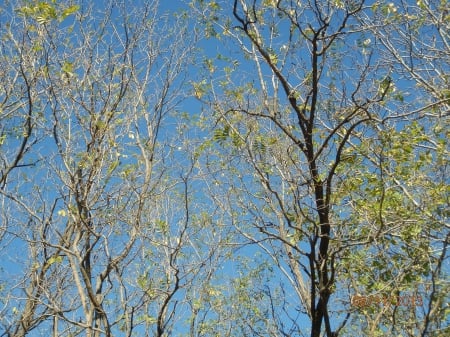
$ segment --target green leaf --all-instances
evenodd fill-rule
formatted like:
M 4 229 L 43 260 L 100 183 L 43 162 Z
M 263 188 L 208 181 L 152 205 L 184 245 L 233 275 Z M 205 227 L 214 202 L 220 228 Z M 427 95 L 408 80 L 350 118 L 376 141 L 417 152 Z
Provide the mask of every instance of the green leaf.
M 74 75 L 73 68 L 73 63 L 68 61 L 65 61 L 61 69 L 63 73 L 70 77 L 72 77 Z
M 107 173 L 108 176 L 112 174 L 119 165 L 120 163 L 119 159 L 116 159 L 116 160 L 112 162 L 108 168 Z
M 62 256 L 55 256 L 51 257 L 47 262 L 48 267 L 49 266 L 55 263 L 61 263 L 63 259 Z
M 217 142 L 222 145 L 228 139 L 230 132 L 230 127 L 226 125 L 221 129 L 215 129 L 213 133 L 213 140 Z
M 63 10 L 63 11 L 61 15 L 60 21 L 64 20 L 64 19 L 78 11 L 80 7 L 79 5 L 73 5 Z

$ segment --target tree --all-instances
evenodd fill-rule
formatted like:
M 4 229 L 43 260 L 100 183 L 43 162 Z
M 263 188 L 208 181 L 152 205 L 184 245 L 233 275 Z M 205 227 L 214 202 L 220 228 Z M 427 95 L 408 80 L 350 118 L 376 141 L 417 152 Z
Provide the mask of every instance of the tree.
M 359 20 L 367 32 L 372 37 L 384 63 L 392 69 L 402 87 L 392 88 L 392 102 L 386 109 L 398 111 L 393 116 L 397 121 L 387 119 L 383 125 L 379 144 L 370 150 L 377 155 L 383 182 L 382 195 L 390 209 L 382 207 L 386 214 L 386 220 L 404 224 L 396 234 L 403 242 L 393 245 L 402 248 L 395 253 L 404 264 L 404 277 L 402 281 L 410 289 L 421 288 L 427 303 L 422 313 L 417 316 L 413 313 L 409 323 L 401 325 L 408 335 L 446 335 L 445 326 L 448 322 L 448 310 L 445 303 L 448 296 L 447 270 L 443 266 L 448 258 L 447 248 L 449 243 L 448 216 L 444 210 L 448 207 L 447 177 L 448 164 L 444 158 L 448 157 L 447 133 L 446 128 L 450 101 L 446 91 L 448 80 L 447 72 L 450 58 L 448 27 L 448 14 L 442 2 L 419 2 L 413 4 L 397 3 L 376 3 L 372 6 L 371 16 L 362 15 Z M 387 315 L 390 322 L 398 322 L 398 315 L 395 311 Z
M 206 240 L 206 228 L 199 228 L 192 214 L 200 204 L 192 205 L 191 190 L 198 179 L 193 171 L 194 160 L 189 156 L 183 160 L 183 149 L 190 148 L 181 132 L 173 132 L 172 125 L 181 130 L 176 123 L 178 106 L 185 98 L 184 83 L 197 36 L 188 32 L 188 24 L 182 13 L 163 14 L 155 0 L 131 7 L 124 1 L 107 2 L 107 7 L 89 2 L 62 2 L 28 1 L 7 4 L 2 14 L 2 86 L 2 164 L 1 189 L 4 268 L 0 322 L 0 335 L 18 337 L 38 333 L 69 336 L 111 336 L 116 335 L 167 336 L 183 329 L 195 293 L 206 268 L 212 269 L 214 239 Z M 10 152 L 12 161 L 6 159 Z
M 249 0 L 179 2 L 187 11 L 164 11 L 157 0 L 137 2 L 103 1 L 5 1 L 0 14 L 1 77 L 0 106 L 0 286 L 0 336 L 223 336 L 339 336 L 362 335 L 443 336 L 448 334 L 448 250 L 450 227 L 448 221 L 448 133 L 449 85 L 448 12 L 444 3 L 433 1 L 404 2 Z
M 423 285 L 436 284 L 444 291 L 446 272 L 443 263 L 447 260 L 448 224 L 442 210 L 448 207 L 446 147 L 442 116 L 448 114 L 448 99 L 440 86 L 447 84 L 448 57 L 440 58 L 436 65 L 433 52 L 446 43 L 445 21 L 446 11 L 439 5 L 416 5 L 432 19 L 423 24 L 421 12 L 414 15 L 419 31 L 434 29 L 438 38 L 426 55 L 418 53 L 421 49 L 411 37 L 420 36 L 406 20 L 411 13 L 402 11 L 393 3 L 378 2 L 370 6 L 363 1 L 294 2 L 290 1 L 256 1 L 234 0 L 232 4 L 198 1 L 196 9 L 204 19 L 208 34 L 230 48 L 228 61 L 222 48 L 219 57 L 206 59 L 205 64 L 210 80 L 194 85 L 196 96 L 209 106 L 215 118 L 213 141 L 219 145 L 217 167 L 228 167 L 226 178 L 215 177 L 224 199 L 223 206 L 232 215 L 236 231 L 248 242 L 259 246 L 273 266 L 279 269 L 284 278 L 279 284 L 286 294 L 296 294 L 295 306 L 286 298 L 277 305 L 272 302 L 272 311 L 280 318 L 273 333 L 260 331 L 260 335 L 304 335 L 305 327 L 293 313 L 299 311 L 310 319 L 310 336 L 336 336 L 351 331 L 351 324 L 373 336 L 390 332 L 423 335 L 444 327 L 447 318 L 444 293 L 423 294 L 424 302 L 402 305 L 398 298 L 417 298 L 417 291 L 426 291 Z M 359 307 L 350 298 L 361 293 L 372 302 Z M 426 63 L 439 77 L 430 85 L 430 73 L 421 66 Z M 405 61 L 403 48 L 407 49 L 417 61 Z M 403 25 L 401 33 L 397 28 L 399 16 Z M 416 80 L 424 89 L 416 89 Z M 385 56 L 394 53 L 394 59 Z

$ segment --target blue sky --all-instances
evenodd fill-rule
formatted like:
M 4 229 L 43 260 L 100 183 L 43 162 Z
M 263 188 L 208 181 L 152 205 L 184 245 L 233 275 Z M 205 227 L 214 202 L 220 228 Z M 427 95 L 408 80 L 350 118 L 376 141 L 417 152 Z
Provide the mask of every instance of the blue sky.
M 278 267 L 274 267 L 271 260 L 256 246 L 245 246 L 233 252 L 240 258 L 228 260 L 224 259 L 211 283 L 219 289 L 225 289 L 223 295 L 236 294 L 232 286 L 234 278 L 238 276 L 243 279 L 257 267 L 268 263 L 267 267 L 261 269 L 261 274 L 257 274 L 265 283 L 254 283 L 248 291 L 256 297 L 258 292 L 262 294 L 269 287 L 280 296 L 277 300 L 286 300 L 287 311 L 282 314 L 282 310 L 278 308 L 276 314 L 280 314 L 280 320 L 287 325 L 291 324 L 287 316 L 291 316 L 301 328 L 307 329 L 310 321 L 299 313 L 299 300 Z M 171 165 L 168 171 L 172 178 L 178 182 L 173 190 L 174 195 L 182 192 L 183 186 L 180 182 L 187 173 L 192 159 L 190 152 L 212 137 L 210 130 L 215 121 L 211 121 L 202 129 L 189 125 L 193 117 L 210 116 L 213 112 L 207 104 L 202 104 L 196 97 L 189 96 L 179 101 L 165 120 L 165 123 L 159 135 L 161 141 L 167 140 L 168 161 Z M 183 90 L 193 92 L 191 85 L 203 80 L 217 82 L 226 77 L 223 67 L 236 61 L 236 70 L 229 78 L 237 84 L 252 83 L 256 89 L 261 89 L 256 73 L 254 64 L 244 56 L 239 48 L 228 38 L 217 39 L 201 39 L 198 46 L 200 51 L 194 64 L 189 66 L 187 73 L 189 78 Z M 255 182 L 252 175 L 245 170 L 248 166 L 239 167 L 240 161 L 230 155 L 234 160 L 236 172 L 241 172 L 243 176 L 226 177 L 227 181 L 221 176 L 221 168 L 215 167 L 216 161 L 211 167 L 218 170 L 209 181 L 202 180 L 199 174 L 204 173 L 196 168 L 193 175 L 199 175 L 189 186 L 192 193 L 192 213 L 199 216 L 196 212 L 206 213 L 214 225 L 218 226 L 220 222 L 232 222 L 230 214 L 221 215 L 221 210 L 212 201 L 213 196 L 220 195 L 228 188 L 232 188 L 233 183 L 239 182 L 248 187 L 257 196 L 261 189 Z M 67 203 L 62 196 L 67 193 L 64 188 L 46 183 L 47 175 L 51 176 L 50 169 L 44 169 L 36 174 L 33 167 L 21 169 L 12 181 L 20 184 L 19 192 L 24 195 L 24 200 L 36 190 L 33 186 L 42 188 L 43 201 L 32 205 L 43 216 L 50 213 L 49 205 L 42 206 L 46 198 L 55 202 L 57 209 L 63 210 Z M 24 232 L 17 236 L 11 232 L 6 240 L 1 241 L 1 249 L 8 252 L 0 264 L 3 269 L 2 275 L 10 284 L 14 284 L 16 275 L 20 275 L 28 260 L 23 252 L 29 251 L 27 247 L 28 243 L 23 238 L 29 234 L 25 225 Z M 332 325 L 337 326 L 348 308 L 349 292 L 345 289 L 338 289 L 333 297 L 334 309 L 344 311 L 333 317 Z M 356 36 L 354 40 L 350 39 L 341 65 L 348 68 L 347 78 L 351 78 L 353 65 L 361 60 L 363 53 L 349 57 L 348 53 L 359 48 Z M 169 25 L 180 10 L 192 11 L 184 1 L 161 0 L 161 14 L 169 10 Z M 37 158 L 44 159 L 52 153 L 56 156 L 54 141 L 51 137 L 38 144 L 38 157 L 33 154 L 26 157 L 27 161 Z M 119 138 L 130 145 L 124 145 L 125 153 L 136 151 L 137 146 L 133 144 L 133 130 L 129 130 Z M 24 225 L 28 215 L 18 207 L 14 210 L 15 218 L 10 221 Z M 290 55 L 288 61 L 304 65 L 309 63 L 308 55 Z M 172 222 L 177 225 L 172 229 L 175 233 L 185 217 L 185 213 L 172 215 Z M 251 224 L 255 219 L 248 214 L 239 214 L 234 217 L 243 223 Z M 284 27 L 277 27 L 282 31 L 274 43 L 275 50 L 281 49 L 284 38 Z M 412 82 L 404 78 L 394 78 L 400 90 L 409 86 Z M 206 59 L 211 59 L 216 69 L 214 74 L 209 74 L 203 63 Z M 134 164 L 139 160 L 129 157 L 122 157 L 121 165 Z M 390 72 L 389 66 L 380 65 L 378 77 Z M 261 203 L 257 199 L 248 201 L 256 213 Z M 126 235 L 113 238 L 117 243 L 125 244 L 128 237 Z M 49 327 L 44 325 L 42 329 L 31 332 L 30 337 L 38 336 Z M 186 305 L 180 317 L 186 320 L 189 316 L 189 306 Z M 183 324 L 176 330 L 181 335 L 186 334 L 187 324 Z M 19 297 L 23 292 L 23 284 L 12 291 Z M 412 91 L 405 99 L 405 105 L 415 99 Z M 216 87 L 216 93 L 221 97 L 224 93 L 223 88 Z M 175 213 L 183 209 L 179 204 L 172 210 L 167 211 Z M 271 75 L 267 68 L 263 68 L 264 76 L 270 79 Z M 186 121 L 180 118 L 177 112 L 186 112 Z M 64 217 L 62 216 L 54 221 L 64 226 Z M 15 301 L 6 304 L 6 310 L 16 306 Z M 185 122 L 187 129 L 184 133 L 177 134 Z M 217 59 L 217 53 L 230 58 L 229 60 Z M 186 254 L 195 254 L 193 247 L 186 249 Z M 215 149 L 218 153 L 228 155 L 227 150 Z M 110 180 L 111 185 L 121 179 L 117 176 Z M 81 149 L 87 145 L 80 141 L 76 146 Z M 212 311 L 206 314 L 212 318 L 218 316 Z M 8 145 L 13 147 L 18 144 L 13 139 Z M 129 4 L 135 8 L 140 2 L 134 1 Z M 323 79 L 330 80 L 333 74 L 327 74 Z M 102 2 L 94 2 L 98 8 L 102 8 Z M 217 200 L 224 202 L 224 208 L 228 207 L 227 200 Z M 218 159 L 217 155 L 211 154 L 211 160 Z M 280 178 L 275 176 L 272 182 L 279 182 Z M 279 267 L 287 269 L 287 265 L 283 262 Z M 137 124 L 135 131 L 139 129 L 144 124 Z M 265 247 L 272 249 L 269 243 L 264 243 Z M 301 248 L 307 250 L 307 242 Z M 373 57 L 380 56 L 375 50 Z M 235 198 L 242 195 L 236 191 Z M 230 10 L 227 14 L 231 19 L 232 15 Z M 118 42 L 112 49 L 120 47 Z M 40 167 L 45 167 L 46 163 L 42 162 Z M 352 84 L 348 84 L 347 89 L 352 88 Z M 281 102 L 285 103 L 286 99 L 280 98 Z M 76 125 L 76 117 L 71 120 Z M 180 299 L 185 295 L 184 291 L 180 295 Z M 228 303 L 228 309 L 232 308 L 232 304 Z M 55 167 L 62 164 L 54 162 Z M 284 290 L 286 297 L 280 295 Z M 192 23 L 192 29 L 198 23 Z M 224 104 L 233 103 L 224 100 Z M 200 242 L 200 248 L 206 242 Z M 203 29 L 200 24 L 196 29 Z M 371 38 L 364 35 L 364 40 Z M 256 100 L 251 104 L 259 104 Z M 301 82 L 302 76 L 300 72 L 299 77 Z M 120 225 L 126 224 L 125 219 Z M 7 319 L 15 316 L 10 314 Z M 269 218 L 275 221 L 275 216 Z M 255 230 L 254 235 L 260 234 Z M 78 55 L 73 55 L 75 60 Z M 110 186 L 113 191 L 115 186 Z M 397 107 L 393 104 L 392 109 Z M 22 239 L 17 238 L 23 235 Z

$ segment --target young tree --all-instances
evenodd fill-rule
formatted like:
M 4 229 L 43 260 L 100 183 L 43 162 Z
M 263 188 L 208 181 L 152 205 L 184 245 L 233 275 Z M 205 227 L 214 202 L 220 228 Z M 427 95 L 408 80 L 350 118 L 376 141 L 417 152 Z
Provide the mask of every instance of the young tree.
M 275 332 L 259 331 L 259 335 L 306 335 L 305 316 L 309 318 L 310 336 L 336 336 L 352 330 L 351 325 L 374 336 L 388 331 L 427 335 L 429 317 L 435 315 L 436 328 L 446 320 L 440 296 L 432 295 L 423 302 L 405 305 L 395 302 L 405 290 L 413 299 L 422 282 L 442 283 L 446 272 L 443 263 L 447 259 L 448 225 L 442 211 L 448 204 L 446 193 L 446 166 L 444 158 L 448 154 L 442 129 L 443 120 L 420 118 L 422 112 L 448 110 L 448 102 L 439 86 L 432 86 L 436 96 L 432 103 L 410 82 L 405 82 L 401 66 L 386 60 L 378 38 L 382 37 L 388 47 L 397 40 L 377 29 L 380 14 L 387 21 L 399 13 L 393 3 L 369 5 L 362 1 L 331 1 L 321 2 L 236 0 L 231 3 L 198 1 L 197 11 L 204 19 L 208 33 L 230 48 L 228 63 L 223 48 L 217 58 L 204 60 L 211 79 L 194 85 L 196 95 L 210 106 L 216 122 L 212 139 L 221 146 L 222 166 L 227 165 L 229 172 L 225 180 L 216 175 L 217 185 L 223 186 L 224 208 L 234 216 L 233 223 L 242 237 L 259 246 L 285 278 L 278 283 L 281 289 L 296 296 L 295 306 L 289 300 L 269 302 L 278 319 Z M 374 301 L 358 308 L 350 298 L 361 293 Z M 448 68 L 448 58 L 435 68 L 438 73 Z M 432 23 L 442 35 L 442 20 Z M 366 315 L 367 326 L 360 318 L 360 314 Z M 434 198 L 420 200 L 425 194 Z M 225 71 L 217 75 L 221 65 Z M 432 62 L 429 58 L 419 62 Z M 416 70 L 425 76 L 426 71 Z

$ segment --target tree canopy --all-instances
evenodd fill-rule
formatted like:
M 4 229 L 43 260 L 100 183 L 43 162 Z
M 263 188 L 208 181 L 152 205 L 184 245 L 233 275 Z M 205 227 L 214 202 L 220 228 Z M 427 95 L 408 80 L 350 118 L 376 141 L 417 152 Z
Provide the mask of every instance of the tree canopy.
M 0 5 L 0 252 L 0 336 L 193 336 L 446 336 L 450 333 L 449 264 L 450 223 L 449 217 L 450 14 L 447 1 L 383 1 L 202 0 L 163 2 L 156 0 L 65 1 L 9 0 Z

